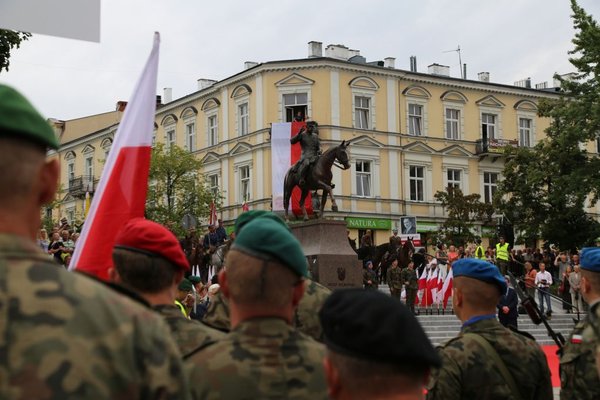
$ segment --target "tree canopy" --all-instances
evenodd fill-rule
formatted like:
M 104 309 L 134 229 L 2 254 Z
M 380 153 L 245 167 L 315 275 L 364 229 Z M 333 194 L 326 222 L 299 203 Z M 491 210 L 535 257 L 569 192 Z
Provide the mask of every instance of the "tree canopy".
M 435 199 L 441 203 L 447 214 L 447 218 L 444 222 L 435 239 L 439 241 L 451 243 L 455 245 L 464 245 L 475 240 L 477 235 L 473 228 L 476 221 L 489 221 L 493 212 L 492 205 L 480 202 L 480 195 L 476 194 L 464 195 L 459 188 L 448 187 L 446 191 L 439 191 L 434 195 Z
M 220 201 L 220 196 L 211 192 L 207 187 L 201 173 L 202 163 L 189 152 L 175 145 L 171 146 L 167 149 L 163 144 L 158 144 L 153 148 L 149 179 L 150 183 L 148 193 L 146 207 L 146 217 L 152 220 L 167 226 L 177 234 L 184 234 L 182 223 L 183 217 L 188 213 L 198 220 L 206 218 L 209 213 L 210 204 L 213 199 L 217 205 Z
M 587 146 L 597 139 L 600 129 L 600 28 L 595 20 L 580 7 L 576 1 L 572 0 L 573 20 L 575 29 L 574 48 L 570 53 L 570 62 L 577 69 L 577 73 L 554 77 L 560 81 L 563 95 L 557 99 L 540 101 L 539 116 L 550 118 L 550 125 L 546 132 L 546 137 L 530 148 L 506 149 L 507 160 L 496 199 L 498 207 L 512 222 L 523 238 L 529 239 L 540 237 L 564 250 L 578 248 L 592 243 L 600 234 L 600 223 L 584 210 L 597 204 L 600 191 L 600 159 L 595 151 L 588 153 Z
M 19 48 L 22 41 L 26 41 L 31 37 L 31 33 L 21 32 L 9 30 L 0 29 L 0 74 L 4 70 L 8 71 L 10 63 L 9 60 L 11 52 L 14 48 Z

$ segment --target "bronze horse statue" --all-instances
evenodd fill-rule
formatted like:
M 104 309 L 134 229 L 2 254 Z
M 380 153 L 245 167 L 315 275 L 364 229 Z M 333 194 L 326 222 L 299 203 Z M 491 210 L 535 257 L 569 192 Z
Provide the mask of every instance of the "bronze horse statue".
M 284 197 L 283 202 L 286 220 L 288 220 L 288 213 L 289 205 L 293 188 L 297 185 L 301 190 L 300 206 L 305 221 L 309 219 L 305 206 L 305 201 L 309 191 L 322 189 L 322 197 L 320 203 L 320 211 L 319 216 L 322 216 L 328 194 L 331 199 L 332 205 L 332 211 L 339 211 L 333 194 L 332 173 L 332 166 L 335 165 L 344 170 L 349 169 L 350 167 L 348 155 L 346 149 L 349 144 L 344 141 L 340 145 L 332 147 L 323 153 L 310 169 L 307 174 L 307 179 L 303 186 L 298 185 L 301 177 L 292 166 L 287 172 L 284 181 Z M 336 161 L 342 165 L 339 166 Z

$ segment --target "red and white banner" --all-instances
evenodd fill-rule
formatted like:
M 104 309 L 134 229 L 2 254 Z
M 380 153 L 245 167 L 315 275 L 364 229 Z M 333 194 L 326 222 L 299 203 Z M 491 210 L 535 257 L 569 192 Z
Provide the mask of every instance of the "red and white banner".
M 73 256 L 70 268 L 90 274 L 106 280 L 108 276 L 108 270 L 112 265 L 112 252 L 116 235 L 128 220 L 144 216 L 151 156 L 151 148 L 156 106 L 156 91 L 160 36 L 155 32 L 152 50 L 119 126 L 87 218 Z
M 291 137 L 295 136 L 306 123 L 297 121 L 285 123 L 273 123 L 271 130 L 272 189 L 273 197 L 273 211 L 284 211 L 283 205 L 284 185 L 285 176 L 289 168 L 299 160 L 301 155 L 301 148 L 300 144 L 291 145 L 290 141 Z M 299 201 L 301 196 L 301 191 L 297 186 L 293 190 L 290 202 L 290 207 L 295 215 L 300 215 Z M 305 201 L 305 207 L 308 213 L 312 215 L 312 200 L 310 192 Z
M 210 207 L 209 224 L 210 225 L 216 225 L 218 221 L 218 219 L 216 207 L 214 201 L 211 201 Z
M 448 300 L 452 293 L 453 283 L 453 273 L 451 268 L 444 281 L 443 285 L 439 294 L 438 295 L 441 300 L 443 303 L 444 310 L 447 306 Z

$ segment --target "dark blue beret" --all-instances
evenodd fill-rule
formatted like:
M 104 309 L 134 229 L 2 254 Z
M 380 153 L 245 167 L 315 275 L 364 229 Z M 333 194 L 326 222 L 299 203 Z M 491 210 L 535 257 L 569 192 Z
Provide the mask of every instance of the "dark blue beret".
M 582 269 L 588 270 L 592 272 L 600 272 L 600 247 L 587 247 L 582 249 L 580 257 L 580 264 Z
M 440 359 L 419 323 L 411 311 L 398 300 L 381 292 L 356 288 L 336 290 L 328 297 L 319 313 L 325 342 L 329 349 L 337 353 L 369 361 L 405 366 L 426 367 L 439 367 L 441 363 Z
M 494 265 L 484 260 L 473 258 L 463 258 L 452 263 L 453 276 L 458 277 L 463 276 L 479 280 L 491 284 L 496 285 L 501 293 L 505 293 L 507 289 L 507 285 L 497 266 Z

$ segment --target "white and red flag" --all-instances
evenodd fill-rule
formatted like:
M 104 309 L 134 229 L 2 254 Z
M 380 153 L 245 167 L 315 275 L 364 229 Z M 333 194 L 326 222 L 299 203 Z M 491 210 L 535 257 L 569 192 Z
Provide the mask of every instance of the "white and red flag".
M 428 268 L 423 268 L 423 270 L 420 277 L 419 276 L 418 285 L 418 290 L 422 290 L 426 289 L 427 285 L 427 274 L 429 270 Z
M 306 123 L 293 121 L 286 123 L 273 123 L 271 130 L 272 187 L 273 199 L 273 211 L 283 211 L 284 180 L 288 169 L 300 159 L 301 153 L 301 148 L 300 144 L 291 145 L 290 141 L 291 137 L 295 136 Z M 299 203 L 301 195 L 301 190 L 296 186 L 292 192 L 292 196 L 290 202 L 290 208 L 296 216 L 301 214 Z M 310 192 L 305 201 L 305 207 L 308 214 L 312 214 L 312 201 Z
M 218 221 L 216 206 L 213 199 L 213 201 L 211 201 L 210 208 L 209 225 L 216 225 Z
M 125 223 L 133 218 L 144 216 L 147 191 L 156 104 L 156 91 L 160 36 L 155 32 L 152 50 L 128 104 L 118 129 L 85 223 L 73 256 L 70 268 L 107 280 L 108 270 L 112 265 L 112 253 L 115 237 Z
M 450 297 L 452 293 L 453 283 L 453 273 L 451 268 L 444 281 L 441 291 L 441 295 L 443 303 L 443 308 L 445 309 L 447 305 L 449 297 Z

